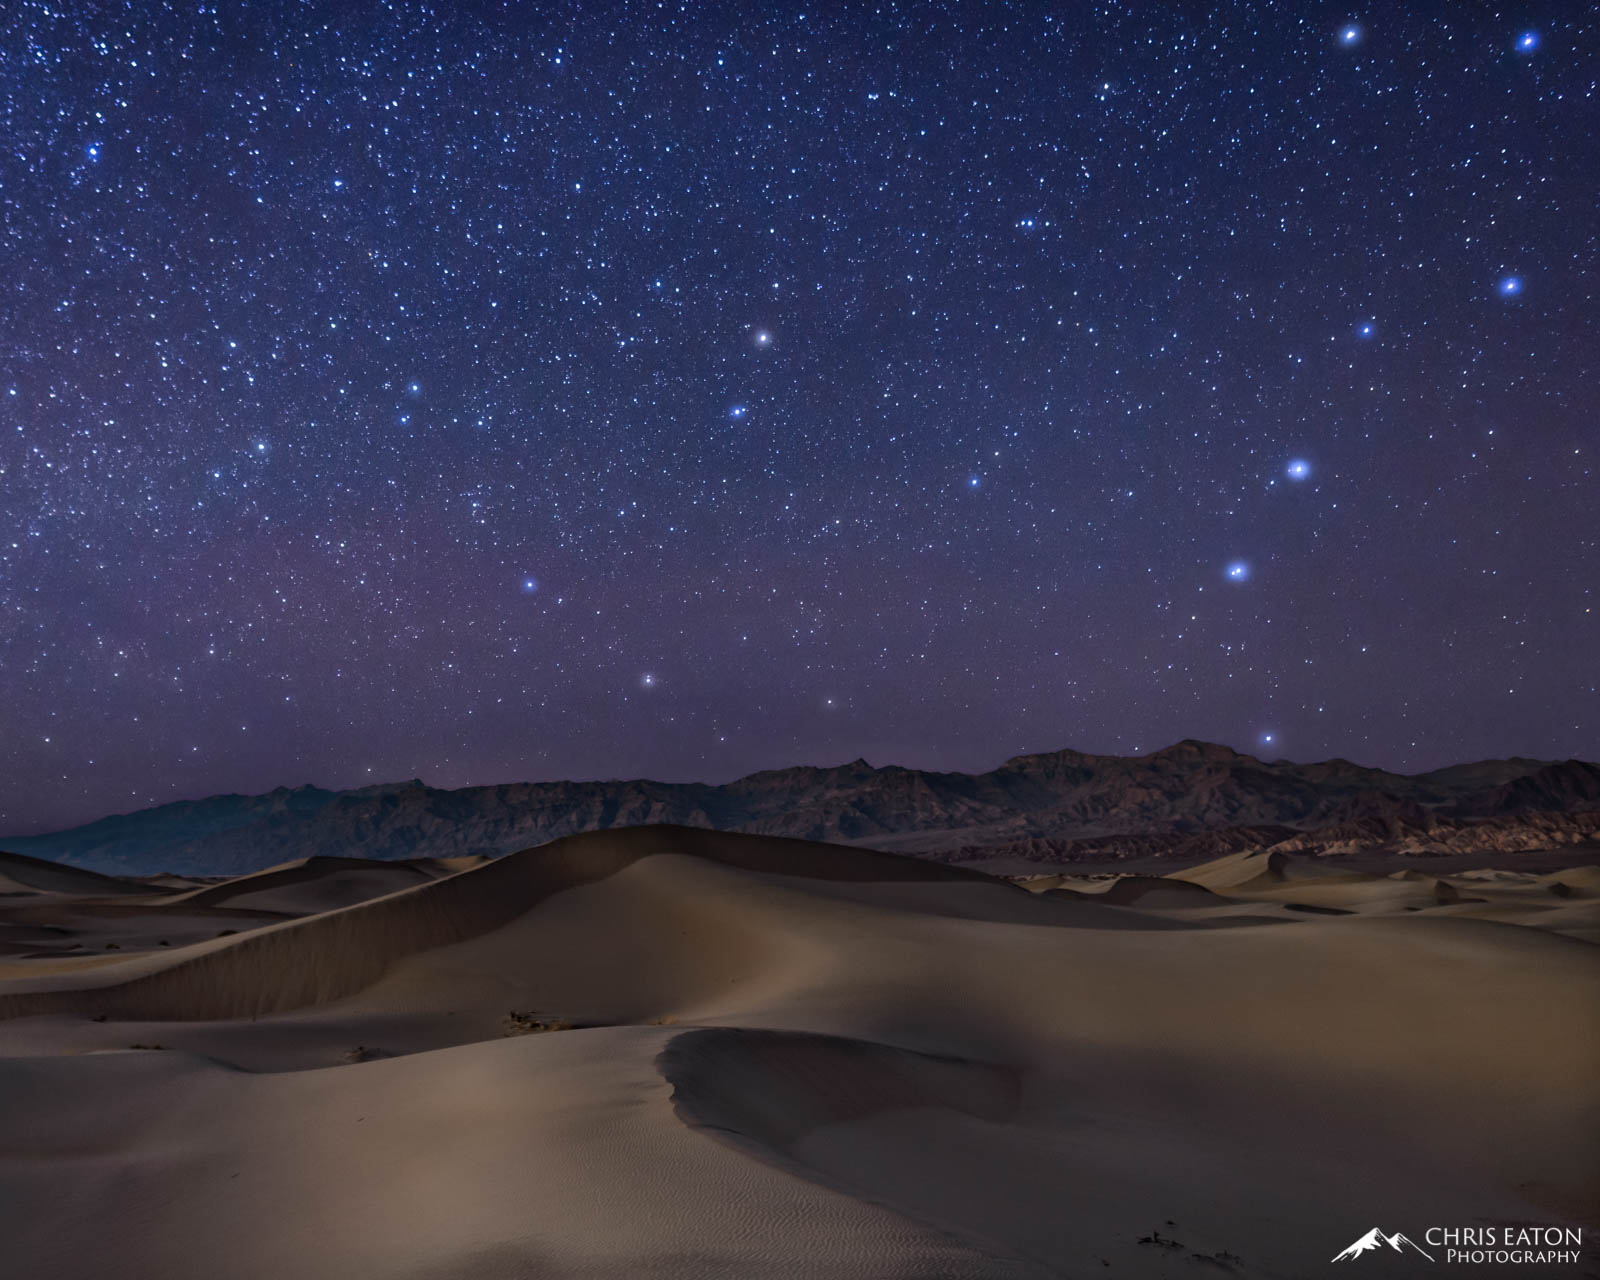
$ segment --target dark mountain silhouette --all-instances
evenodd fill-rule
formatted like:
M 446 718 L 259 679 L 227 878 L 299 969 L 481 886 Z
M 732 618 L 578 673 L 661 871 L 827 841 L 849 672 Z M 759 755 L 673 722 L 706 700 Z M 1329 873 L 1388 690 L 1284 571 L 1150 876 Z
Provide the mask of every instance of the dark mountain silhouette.
M 1477 803 L 1481 811 L 1487 813 L 1519 813 L 1533 810 L 1572 811 L 1580 809 L 1600 809 L 1600 766 L 1577 760 L 1569 760 L 1547 766 L 1532 773 L 1509 780 Z
M 1491 818 L 1457 818 L 1429 811 L 1418 821 L 1373 817 L 1302 829 L 1288 826 L 1225 827 L 1201 831 L 1149 831 L 1077 839 L 1039 837 L 1003 844 L 968 845 L 923 854 L 940 860 L 969 862 L 998 861 L 1048 864 L 1153 859 L 1188 865 L 1251 849 L 1315 856 L 1442 858 L 1494 854 L 1522 855 L 1563 849 L 1574 856 L 1555 862 L 1559 866 L 1600 857 L 1600 810 L 1567 813 L 1538 811 Z
M 585 830 L 666 822 L 942 855 L 1011 852 L 1038 860 L 1166 854 L 1212 856 L 1249 846 L 1335 841 L 1349 847 L 1392 846 L 1402 852 L 1456 851 L 1480 836 L 1505 849 L 1593 844 L 1600 801 L 1600 767 L 1582 761 L 1492 760 L 1408 777 L 1337 760 L 1308 764 L 1261 760 L 1215 744 L 1187 740 L 1143 757 L 1092 756 L 1069 750 L 1017 757 L 984 774 L 945 773 L 852 763 L 762 771 L 723 785 L 661 783 L 648 780 L 528 783 L 439 790 L 416 781 L 335 792 L 308 786 L 253 796 L 220 796 L 111 817 L 63 832 L 0 841 L 3 848 L 110 873 L 238 874 L 301 857 L 332 856 L 388 859 L 500 854 Z

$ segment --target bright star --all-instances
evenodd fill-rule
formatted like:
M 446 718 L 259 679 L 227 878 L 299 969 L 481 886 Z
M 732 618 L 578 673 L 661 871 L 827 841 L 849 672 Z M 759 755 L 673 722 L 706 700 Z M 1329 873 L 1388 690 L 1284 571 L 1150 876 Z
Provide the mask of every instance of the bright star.
M 1312 468 L 1307 460 L 1295 458 L 1289 461 L 1286 466 L 1285 470 L 1288 477 L 1294 480 L 1302 480 L 1309 477 Z
M 759 348 L 764 348 L 770 345 L 772 341 L 772 335 L 769 331 L 763 330 L 757 330 L 753 335 L 753 344 Z
M 521 584 L 521 590 L 525 593 L 532 594 L 537 592 L 539 585 L 537 579 L 529 577 L 523 580 Z
M 1497 290 L 1502 297 L 1514 297 L 1520 295 L 1523 289 L 1523 282 L 1520 276 L 1510 275 L 1503 278 L 1498 282 Z
M 1341 45 L 1348 47 L 1358 44 L 1363 36 L 1363 29 L 1359 24 L 1351 23 L 1341 28 L 1338 33 L 1338 39 Z
M 981 477 L 972 474 L 968 479 L 968 486 L 972 488 L 980 487 L 981 481 Z
M 1248 580 L 1250 573 L 1250 565 L 1243 560 L 1231 562 L 1226 569 L 1226 576 L 1230 581 L 1239 582 Z
M 728 416 L 736 420 L 744 418 L 747 414 L 748 410 L 746 405 L 741 404 L 732 405 L 728 412 Z
M 1528 30 L 1518 35 L 1514 46 L 1518 52 L 1532 52 L 1539 48 L 1541 41 L 1538 31 Z
M 643 687 L 648 688 L 653 688 L 656 683 L 656 678 L 653 673 L 646 673 L 642 674 L 640 682 Z
M 1360 338 L 1370 338 L 1374 336 L 1376 332 L 1376 325 L 1371 321 L 1362 321 L 1357 328 L 1357 333 Z

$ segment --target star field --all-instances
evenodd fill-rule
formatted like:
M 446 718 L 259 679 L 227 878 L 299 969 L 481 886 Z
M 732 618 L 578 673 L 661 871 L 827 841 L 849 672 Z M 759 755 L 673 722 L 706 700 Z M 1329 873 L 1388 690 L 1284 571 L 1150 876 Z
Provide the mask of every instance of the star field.
M 1191 735 L 1262 753 L 1419 769 L 1489 755 L 1593 756 L 1600 739 L 1595 653 L 1597 318 L 1597 22 L 1586 6 L 1082 5 L 115 5 L 15 2 L 0 16 L 0 512 L 0 832 L 46 829 L 188 795 L 422 778 L 436 785 L 596 775 L 720 780 L 761 767 L 845 760 L 982 769 L 1023 750 L 1145 751 Z

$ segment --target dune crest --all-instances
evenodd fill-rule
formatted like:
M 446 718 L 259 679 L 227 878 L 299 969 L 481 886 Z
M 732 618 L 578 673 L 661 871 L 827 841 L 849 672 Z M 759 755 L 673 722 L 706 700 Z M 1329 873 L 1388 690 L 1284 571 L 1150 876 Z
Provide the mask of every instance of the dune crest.
M 662 853 L 684 853 L 743 869 L 857 882 L 987 882 L 980 873 L 889 855 L 771 837 L 751 837 L 694 829 L 664 826 L 577 835 L 349 906 L 188 948 L 166 957 L 148 957 L 88 975 L 67 974 L 12 981 L 0 993 L 0 1018 L 79 1010 L 89 990 L 97 1012 L 147 1019 L 211 1019 L 260 1016 L 330 1002 L 369 987 L 405 957 L 489 933 L 516 919 L 549 895 L 613 875 L 636 860 Z M 319 868 L 302 864 L 259 874 L 272 888 L 297 878 L 315 879 Z M 202 903 L 225 888 L 235 900 L 241 880 L 175 898 L 174 902 Z

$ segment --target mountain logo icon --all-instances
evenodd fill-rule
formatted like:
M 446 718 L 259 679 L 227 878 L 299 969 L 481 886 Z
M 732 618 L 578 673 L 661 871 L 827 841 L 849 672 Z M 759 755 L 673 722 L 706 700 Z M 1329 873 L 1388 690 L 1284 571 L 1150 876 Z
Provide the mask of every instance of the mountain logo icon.
M 1363 1255 L 1386 1246 L 1394 1251 L 1404 1253 L 1407 1247 L 1431 1261 L 1436 1259 L 1402 1233 L 1397 1232 L 1388 1236 L 1375 1226 L 1332 1258 L 1332 1262 L 1353 1260 Z

